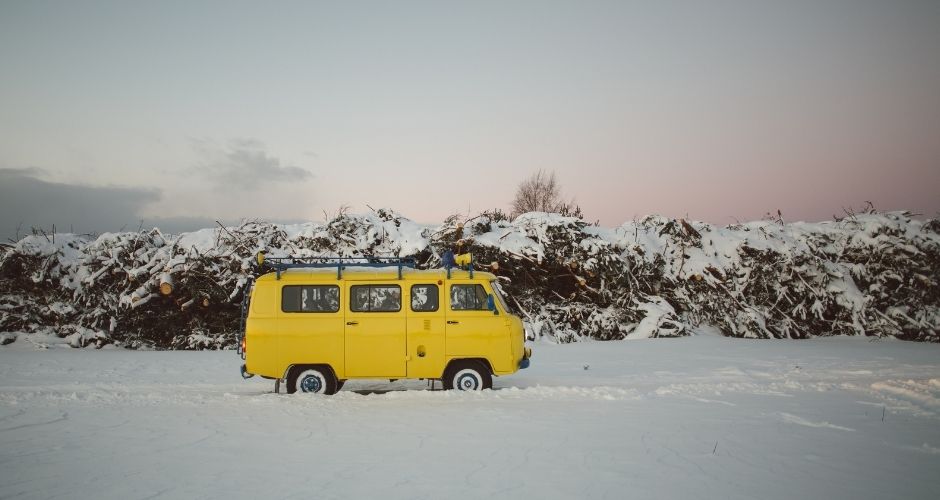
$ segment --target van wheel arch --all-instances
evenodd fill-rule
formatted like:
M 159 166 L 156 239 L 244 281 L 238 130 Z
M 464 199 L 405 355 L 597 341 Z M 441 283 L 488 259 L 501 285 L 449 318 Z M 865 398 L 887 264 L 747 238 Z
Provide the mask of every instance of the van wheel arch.
M 484 358 L 457 358 L 459 359 L 454 359 L 448 362 L 447 366 L 445 368 L 444 373 L 447 373 L 455 364 L 465 362 L 472 362 L 479 363 L 490 375 L 494 375 L 495 373 L 492 368 L 492 366 L 488 359 Z

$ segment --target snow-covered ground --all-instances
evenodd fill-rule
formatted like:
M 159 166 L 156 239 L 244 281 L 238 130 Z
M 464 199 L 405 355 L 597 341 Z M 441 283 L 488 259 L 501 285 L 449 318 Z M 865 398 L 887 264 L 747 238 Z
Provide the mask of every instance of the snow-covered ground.
M 0 349 L 0 498 L 37 498 L 611 498 L 784 498 L 940 498 L 940 345 L 846 337 L 796 341 L 752 341 L 703 335 L 685 338 L 560 345 L 536 344 L 532 368 L 495 381 L 495 390 L 479 393 L 429 392 L 423 382 L 351 382 L 335 397 L 273 394 L 271 381 L 239 379 L 239 358 L 232 352 L 145 352 L 57 348 L 41 351 L 23 341 Z

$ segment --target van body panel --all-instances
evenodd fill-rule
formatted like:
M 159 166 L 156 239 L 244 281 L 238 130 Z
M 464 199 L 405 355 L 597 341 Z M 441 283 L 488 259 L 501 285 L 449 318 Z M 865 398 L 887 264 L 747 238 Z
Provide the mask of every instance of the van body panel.
M 484 352 L 489 354 L 491 347 L 493 326 L 499 328 L 504 326 L 504 321 L 488 312 L 466 311 L 449 311 L 445 314 L 447 319 L 446 334 L 448 341 L 446 345 L 446 355 L 453 358 L 458 357 L 465 357 Z
M 281 306 L 277 307 L 278 361 L 276 365 L 280 371 L 279 377 L 283 377 L 289 366 L 303 364 L 329 364 L 337 374 L 342 373 L 345 368 L 344 312 L 341 306 L 337 312 L 285 312 Z M 280 300 L 283 296 L 284 287 L 294 283 L 279 284 L 275 281 L 276 298 Z M 344 291 L 340 288 L 340 304 L 342 304 Z
M 248 372 L 270 377 L 279 377 L 283 374 L 277 372 L 278 354 L 277 346 L 279 337 L 276 322 L 277 318 L 275 312 L 276 300 L 273 287 L 255 286 L 252 291 L 248 317 L 246 321 L 246 352 L 258 353 L 255 355 L 246 357 L 246 365 Z
M 507 373 L 512 373 L 516 371 L 520 365 L 522 361 L 526 356 L 525 349 L 525 335 L 523 321 L 517 316 L 511 316 L 510 337 L 509 341 L 510 347 L 510 364 L 506 367 L 502 367 L 498 370 L 506 369 Z M 494 371 L 498 371 L 497 370 L 494 366 Z

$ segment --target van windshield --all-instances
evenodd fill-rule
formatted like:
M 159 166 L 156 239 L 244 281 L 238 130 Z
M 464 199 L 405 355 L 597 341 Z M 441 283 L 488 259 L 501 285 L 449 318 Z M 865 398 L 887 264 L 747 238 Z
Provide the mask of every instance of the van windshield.
M 500 284 L 495 280 L 490 282 L 492 288 L 496 297 L 500 304 L 503 311 L 510 312 L 510 310 L 505 299 L 503 291 Z

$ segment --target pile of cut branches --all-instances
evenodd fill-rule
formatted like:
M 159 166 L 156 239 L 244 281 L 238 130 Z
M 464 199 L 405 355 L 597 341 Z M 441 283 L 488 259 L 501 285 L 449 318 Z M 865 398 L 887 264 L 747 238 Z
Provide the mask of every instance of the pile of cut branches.
M 937 342 L 940 338 L 940 221 L 920 221 L 903 212 L 881 213 L 870 210 L 830 222 L 785 224 L 779 219 L 720 227 L 698 222 L 653 216 L 612 228 L 600 228 L 575 217 L 541 213 L 523 214 L 511 221 L 501 211 L 486 212 L 468 220 L 453 216 L 439 226 L 420 225 L 391 210 L 381 209 L 360 216 L 341 212 L 327 222 L 284 225 L 249 220 L 236 227 L 218 227 L 172 236 L 154 230 L 104 234 L 96 238 L 65 234 L 34 234 L 3 248 L 0 257 L 0 332 L 5 343 L 30 332 L 54 335 L 77 347 L 116 344 L 132 348 L 215 349 L 235 346 L 240 306 L 249 279 L 259 273 L 253 261 L 260 250 L 272 257 L 369 256 L 414 257 L 421 267 L 439 267 L 445 251 L 471 252 L 477 269 L 494 271 L 514 310 L 525 318 L 530 337 L 548 337 L 560 342 L 687 335 L 695 326 L 710 325 L 730 336 L 762 338 L 803 338 L 831 335 L 857 335 Z

